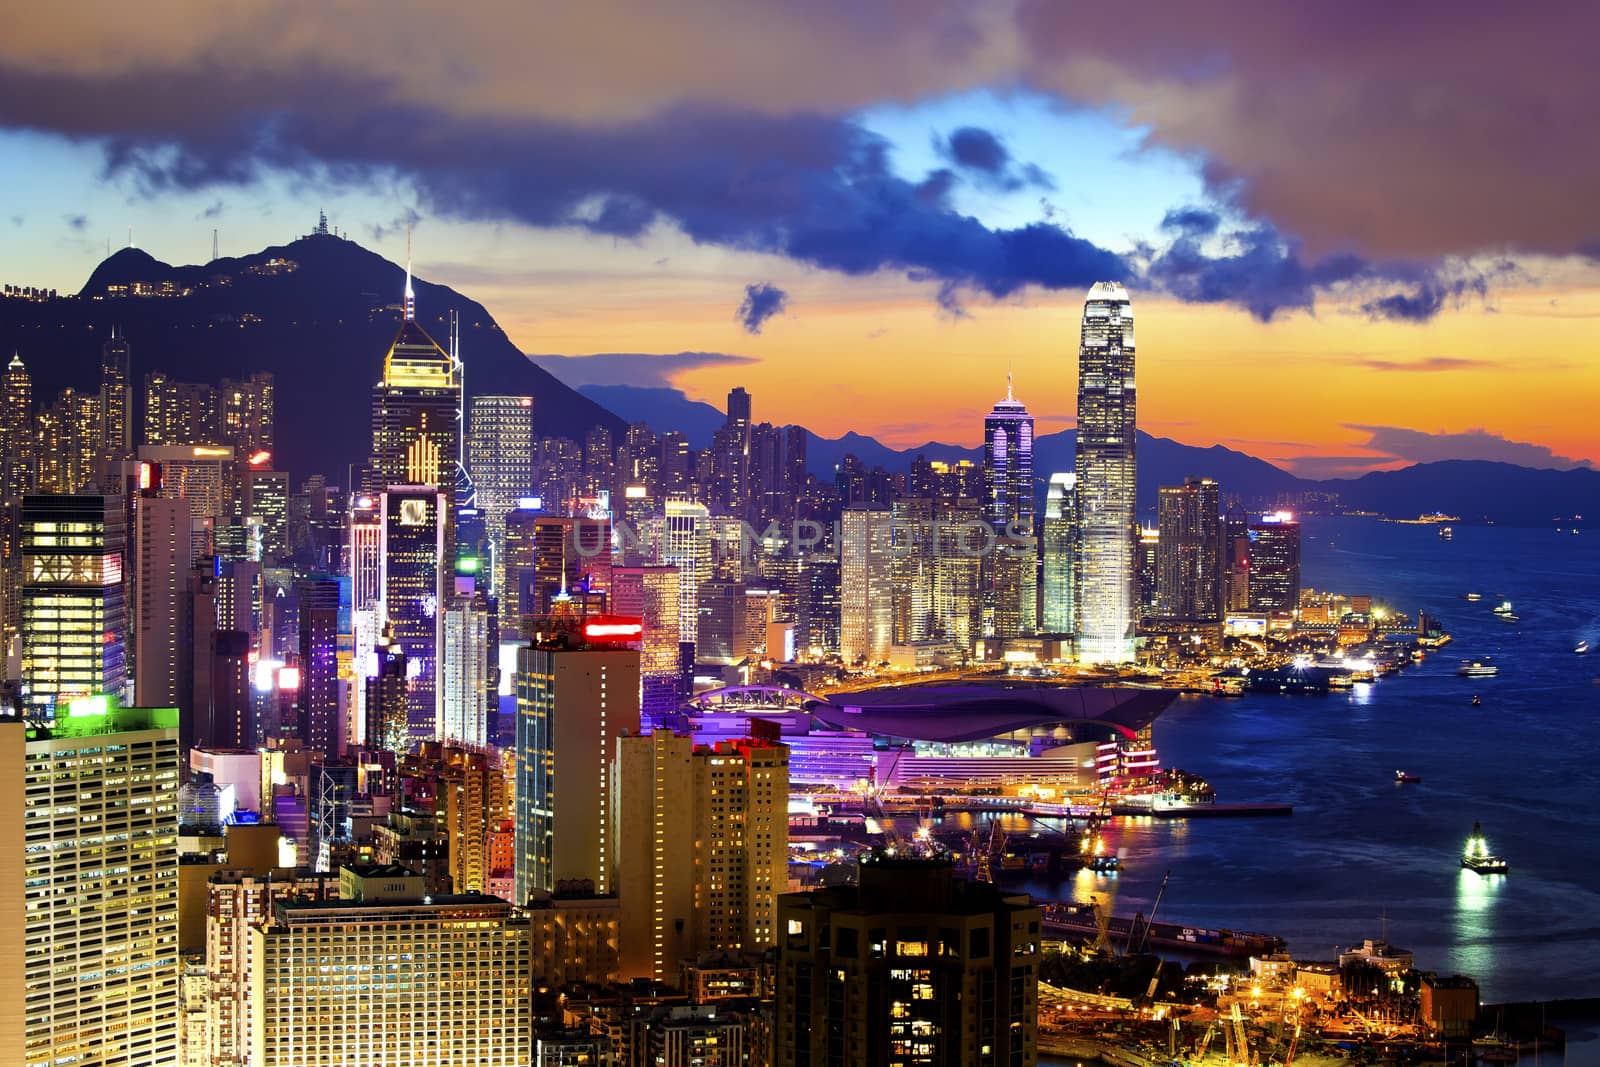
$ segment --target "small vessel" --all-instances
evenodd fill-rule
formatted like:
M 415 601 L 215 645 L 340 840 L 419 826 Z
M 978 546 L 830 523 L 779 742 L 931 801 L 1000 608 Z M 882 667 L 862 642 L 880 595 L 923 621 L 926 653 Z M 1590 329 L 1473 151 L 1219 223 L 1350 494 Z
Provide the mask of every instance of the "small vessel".
M 1440 539 L 1448 541 L 1453 539 L 1453 528 L 1447 525 L 1439 527 L 1438 535 Z
M 1574 652 L 1579 655 L 1583 655 L 1588 653 L 1590 649 L 1588 640 L 1580 640 L 1574 648 Z
M 1472 832 L 1461 859 L 1461 866 L 1482 875 L 1508 874 L 1510 865 L 1505 859 L 1489 852 L 1479 823 L 1475 821 Z
M 1475 602 L 1482 599 L 1482 594 L 1475 592 L 1469 592 L 1462 595 L 1464 599 Z
M 1086 868 L 1097 873 L 1110 873 L 1120 870 L 1120 858 L 1115 854 L 1107 851 L 1103 838 L 1097 833 L 1092 840 L 1086 838 L 1082 845 L 1083 861 Z
M 1475 694 L 1472 698 L 1471 705 L 1475 707 L 1477 706 L 1481 706 L 1482 702 L 1480 696 Z
M 1490 677 L 1498 675 L 1498 667 L 1488 657 L 1476 660 L 1463 660 L 1457 671 L 1458 675 L 1464 677 Z
M 1492 609 L 1493 614 L 1500 616 L 1507 616 L 1513 614 L 1513 608 L 1510 600 L 1504 600 Z
M 1416 783 L 1420 783 L 1422 779 L 1419 776 L 1407 773 L 1403 770 L 1396 770 L 1395 775 L 1396 782 L 1401 784 Z
M 1497 617 L 1503 621 L 1510 623 L 1515 623 L 1520 622 L 1520 616 L 1510 612 L 1498 614 Z

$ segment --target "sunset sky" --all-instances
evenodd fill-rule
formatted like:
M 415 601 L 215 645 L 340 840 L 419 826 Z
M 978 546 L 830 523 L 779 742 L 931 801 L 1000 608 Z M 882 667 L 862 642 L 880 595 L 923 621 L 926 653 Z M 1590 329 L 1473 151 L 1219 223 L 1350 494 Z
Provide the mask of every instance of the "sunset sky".
M 1600 82 L 1590 53 L 1600 20 L 1590 5 L 1544 5 L 1521 17 L 1493 4 L 1085 4 L 1048 0 L 983 4 L 919 2 L 400 5 L 363 0 L 316 6 L 153 2 L 40 6 L 0 36 L 0 282 L 76 290 L 102 256 L 129 240 L 169 263 L 205 262 L 216 227 L 223 255 L 242 254 L 307 233 L 321 208 L 353 238 L 398 261 L 413 223 L 417 274 L 482 300 L 524 350 L 538 354 L 653 353 L 633 383 L 673 385 L 717 405 L 735 383 L 755 394 L 756 417 L 834 436 L 852 428 L 902 447 L 931 439 L 973 445 L 1011 366 L 1018 393 L 1049 432 L 1072 423 L 1079 307 L 1092 280 L 1121 277 L 1135 295 L 1141 427 L 1193 444 L 1223 443 L 1318 477 L 1444 457 L 1498 458 L 1547 467 L 1599 462 Z M 570 382 L 608 380 L 616 361 L 563 364 Z

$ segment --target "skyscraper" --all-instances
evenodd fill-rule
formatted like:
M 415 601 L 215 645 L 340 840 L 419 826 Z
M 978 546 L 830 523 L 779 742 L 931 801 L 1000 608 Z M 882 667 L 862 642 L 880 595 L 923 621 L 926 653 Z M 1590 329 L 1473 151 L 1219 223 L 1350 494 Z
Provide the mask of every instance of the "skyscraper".
M 1210 479 L 1188 477 L 1183 486 L 1159 488 L 1159 536 L 1157 552 L 1157 614 L 1165 618 L 1209 622 L 1220 620 L 1223 606 L 1223 546 L 1218 483 Z
M 680 642 L 691 644 L 697 639 L 699 585 L 712 577 L 712 553 L 709 511 L 704 505 L 680 499 L 668 499 L 665 506 L 665 522 L 661 556 L 662 562 L 677 566 L 679 571 L 679 612 Z
M 1249 526 L 1249 607 L 1251 611 L 1283 612 L 1297 610 L 1300 590 L 1300 563 L 1301 533 L 1299 524 L 1290 512 L 1280 511 L 1263 515 Z
M 463 391 L 459 371 L 452 359 L 415 321 L 412 300 L 408 295 L 406 317 L 384 357 L 382 377 L 374 388 L 372 408 L 372 457 L 364 489 L 375 494 L 392 485 L 435 486 L 453 501 L 459 448 L 459 418 Z
M 672 564 L 613 567 L 612 606 L 618 614 L 640 618 L 643 628 L 641 639 L 641 714 L 645 722 L 650 723 L 675 710 L 680 696 L 678 689 L 680 644 L 679 609 L 679 569 Z
M 1037 543 L 1034 539 L 1033 461 L 1033 418 L 1013 395 L 1011 377 L 1008 373 L 1006 398 L 998 401 L 985 420 L 985 439 L 983 459 L 985 518 L 994 529 L 997 541 L 983 561 L 985 635 L 1007 638 L 1035 633 L 1037 623 Z
M 191 550 L 191 515 L 188 499 L 160 497 L 154 490 L 145 490 L 138 499 L 135 514 L 135 560 L 137 572 L 137 593 L 132 608 L 132 622 L 136 702 L 148 707 L 178 707 L 191 705 L 183 683 L 191 667 L 189 610 L 191 606 L 190 578 L 193 565 Z M 192 733 L 193 722 L 186 723 L 186 734 Z
M 0 934 L 0 1062 L 30 1067 L 60 1064 L 165 1064 L 178 1062 L 179 888 L 177 788 L 181 760 L 176 709 L 123 708 L 103 695 L 84 698 L 64 708 L 51 725 L 40 726 L 15 718 L 0 718 L 0 867 L 13 873 Z
M 612 766 L 619 737 L 639 732 L 640 654 L 637 647 L 638 629 L 615 636 L 595 621 L 584 626 L 594 641 L 572 633 L 545 644 L 518 650 L 517 663 L 515 898 L 522 905 L 535 890 L 550 893 L 575 883 L 603 895 L 615 892 L 612 868 L 617 827 L 612 788 Z
M 341 712 L 338 648 L 339 582 L 326 577 L 312 577 L 296 582 L 296 597 L 298 604 L 299 702 L 301 718 L 299 735 L 309 749 L 334 758 L 340 754 L 345 733 Z
M 430 485 L 393 486 L 380 494 L 381 536 L 380 552 L 382 604 L 381 616 L 405 654 L 408 671 L 409 737 L 413 743 L 434 739 L 437 734 L 437 696 L 441 606 L 444 592 L 442 563 L 445 559 L 447 495 Z
M 25 704 L 35 713 L 49 719 L 54 709 L 76 699 L 101 694 L 122 694 L 126 679 L 127 620 L 124 589 L 125 523 L 121 497 L 92 495 L 31 495 L 23 498 L 21 528 L 24 579 L 21 591 L 22 673 Z
M 846 663 L 864 662 L 876 665 L 887 658 L 892 638 L 893 606 L 893 567 L 890 514 L 886 509 L 864 505 L 847 507 L 841 515 L 840 572 L 840 653 Z
M 1135 345 L 1130 297 L 1119 282 L 1097 282 L 1090 288 L 1083 311 L 1079 357 L 1079 390 L 1075 472 L 1077 493 L 1078 547 L 1074 560 L 1078 657 L 1089 664 L 1131 662 L 1136 615 L 1134 562 L 1136 467 L 1135 460 L 1136 432 Z
M 1014 398 L 1011 377 L 1007 375 L 1007 397 L 997 402 L 984 421 L 984 497 L 985 517 L 999 534 L 1015 527 L 1032 536 L 1034 511 L 1032 450 L 1034 421 L 1023 404 Z
M 132 390 L 131 351 L 126 338 L 113 326 L 111 336 L 102 347 L 100 384 L 101 454 L 107 465 L 121 460 L 130 454 L 133 447 L 132 426 Z
M 618 826 L 616 862 L 621 911 L 621 942 L 623 977 L 646 977 L 676 985 L 680 961 L 708 952 L 764 947 L 774 943 L 777 897 L 787 883 L 789 756 L 787 746 L 748 738 L 695 748 L 690 738 L 659 729 L 648 735 L 621 738 L 617 750 Z
M 457 578 L 453 593 L 444 604 L 440 653 L 439 740 L 481 746 L 491 743 L 488 731 L 488 712 L 491 695 L 488 674 L 490 658 L 489 635 L 489 607 L 486 595 L 473 589 L 471 578 Z
M 1069 472 L 1052 473 L 1048 486 L 1042 529 L 1042 564 L 1041 629 L 1047 634 L 1071 634 L 1075 628 L 1074 553 L 1077 541 L 1075 528 L 1077 519 L 1075 474 Z
M 534 397 L 493 395 L 473 397 L 467 443 L 468 468 L 476 491 L 476 504 L 483 512 L 494 558 L 493 591 L 505 603 L 513 602 L 507 596 L 504 562 L 506 517 L 517 507 L 520 500 L 534 492 L 536 437 L 534 430 Z

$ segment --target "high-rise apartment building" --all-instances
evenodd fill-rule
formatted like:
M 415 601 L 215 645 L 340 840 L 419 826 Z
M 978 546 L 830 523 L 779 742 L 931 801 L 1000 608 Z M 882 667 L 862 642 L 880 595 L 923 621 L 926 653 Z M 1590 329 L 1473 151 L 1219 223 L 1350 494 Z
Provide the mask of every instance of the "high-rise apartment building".
M 50 726 L 0 717 L 0 846 L 9 880 L 0 902 L 0 1062 L 29 1067 L 161 1064 L 178 1063 L 179 922 L 178 785 L 180 758 L 177 709 L 123 708 L 101 694 L 65 705 Z
M 124 595 L 125 521 L 121 497 L 92 495 L 31 495 L 23 498 L 21 516 L 22 585 L 21 589 L 22 677 L 25 702 L 33 713 L 49 719 L 54 709 L 79 698 L 105 694 L 121 695 L 126 681 L 127 618 Z
M 164 372 L 156 371 L 146 375 L 141 446 L 166 446 L 216 444 L 220 442 L 215 387 L 209 384 L 177 382 Z
M 865 505 L 846 507 L 841 516 L 840 553 L 840 652 L 846 663 L 865 662 L 873 665 L 886 659 L 892 639 L 893 605 L 893 553 L 891 516 L 886 509 Z
M 408 682 L 408 733 L 413 743 L 437 737 L 438 663 L 447 539 L 446 534 L 447 495 L 428 485 L 396 485 L 380 493 L 381 616 L 397 644 L 403 649 L 410 674 Z
M 468 468 L 476 493 L 476 504 L 483 512 L 494 559 L 493 592 L 507 603 L 504 564 L 506 517 L 517 508 L 519 500 L 535 492 L 535 455 L 538 439 L 534 431 L 534 397 L 490 395 L 474 397 L 471 402 L 467 447 Z
M 661 729 L 650 734 L 621 738 L 617 752 L 617 889 L 620 900 L 622 971 L 624 978 L 645 977 L 676 985 L 682 963 L 704 953 L 767 947 L 774 943 L 777 898 L 787 884 L 788 747 L 752 739 L 695 747 L 690 739 Z
M 1052 473 L 1048 484 L 1042 530 L 1041 630 L 1048 634 L 1071 634 L 1074 630 L 1074 553 L 1077 542 L 1075 527 L 1077 519 L 1075 474 L 1069 472 Z
M 947 861 L 874 855 L 861 860 L 858 884 L 780 896 L 774 1063 L 795 1065 L 840 1063 L 931 1067 L 954 1064 L 1033 1065 L 1037 1059 L 1037 996 L 1041 914 L 1026 894 L 1010 895 L 990 883 L 958 880 Z
M 400 868 L 369 866 L 342 868 L 340 901 L 279 901 L 251 937 L 251 1067 L 306 1067 L 311 1064 L 400 1063 L 422 1067 L 449 1067 L 468 1063 L 490 1067 L 527 1067 L 531 1054 L 533 952 L 530 919 L 499 898 L 474 894 L 428 896 L 423 879 Z M 376 964 L 393 953 L 398 959 L 394 970 Z
M 218 442 L 232 447 L 241 459 L 253 462 L 264 453 L 270 455 L 275 447 L 275 381 L 272 372 L 256 372 L 241 380 L 223 379 L 216 391 Z
M 1280 511 L 1263 515 L 1249 525 L 1249 607 L 1251 611 L 1279 612 L 1296 610 L 1299 605 L 1301 532 L 1299 524 L 1290 512 Z
M 563 886 L 585 885 L 601 896 L 615 892 L 612 871 L 617 825 L 611 777 L 619 737 L 640 731 L 640 662 L 638 622 L 586 622 L 583 632 L 517 651 L 515 898 L 521 904 L 535 891 L 553 893 Z
M 1157 614 L 1165 618 L 1207 622 L 1220 621 L 1223 607 L 1224 550 L 1218 485 L 1213 479 L 1187 478 L 1182 487 L 1161 487 L 1159 491 L 1159 530 L 1157 572 Z
M 1081 328 L 1076 459 L 1078 549 L 1074 559 L 1078 657 L 1086 663 L 1131 662 L 1136 617 L 1134 559 L 1136 480 L 1136 423 L 1135 344 L 1131 300 L 1121 283 L 1099 282 L 1092 285 L 1085 302 Z

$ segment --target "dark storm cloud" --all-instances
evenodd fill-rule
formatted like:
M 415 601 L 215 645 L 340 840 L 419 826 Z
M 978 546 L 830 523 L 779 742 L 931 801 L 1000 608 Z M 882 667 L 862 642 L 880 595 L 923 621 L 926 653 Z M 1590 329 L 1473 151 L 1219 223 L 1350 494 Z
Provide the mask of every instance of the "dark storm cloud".
M 715 97 L 669 84 L 699 78 L 688 65 L 662 73 L 662 92 L 628 97 L 660 102 L 648 117 L 577 114 L 599 90 L 589 83 L 572 85 L 572 117 L 515 105 L 515 87 L 535 90 L 543 73 L 523 55 L 484 62 L 473 80 L 451 80 L 427 64 L 397 67 L 315 52 L 273 37 L 259 59 L 126 62 L 97 73 L 87 60 L 67 73 L 36 63 L 8 63 L 7 45 L 0 43 L 0 124 L 44 130 L 105 144 L 107 168 L 149 193 L 250 183 L 269 170 L 331 184 L 401 179 L 414 186 L 424 210 L 455 218 L 573 227 L 620 239 L 638 239 L 659 223 L 675 226 L 697 243 L 777 255 L 850 276 L 892 271 L 934 284 L 940 306 L 958 316 L 970 295 L 1003 299 L 1029 287 L 1072 290 L 1109 277 L 1170 292 L 1184 301 L 1237 304 L 1264 321 L 1284 311 L 1310 309 L 1329 286 L 1359 286 L 1370 317 L 1418 321 L 1481 289 L 1405 260 L 1395 265 L 1345 251 L 1307 257 L 1292 230 L 1233 209 L 1231 229 L 1209 208 L 1169 213 L 1163 244 L 1127 256 L 1085 240 L 1054 219 L 1011 228 L 989 227 L 952 204 L 957 179 L 1015 187 L 1049 180 L 1015 160 L 991 130 L 958 128 L 943 143 L 950 166 L 916 178 L 894 172 L 886 143 L 835 109 L 807 110 L 799 72 L 763 86 L 763 108 L 705 102 Z M 971 21 L 951 16 L 923 44 L 926 62 L 961 65 L 984 51 L 970 42 Z M 904 34 L 875 32 L 851 41 L 850 48 L 908 48 Z M 482 28 L 440 29 L 443 55 Z M 850 18 L 842 5 L 819 10 L 817 19 Z M 433 97 L 412 83 L 432 77 Z M 868 102 L 870 85 L 848 89 Z M 646 75 L 619 70 L 622 81 Z
M 736 313 L 736 317 L 745 331 L 753 335 L 759 335 L 766 321 L 773 316 L 785 312 L 788 304 L 788 294 L 778 287 L 765 283 L 753 283 L 746 286 L 744 299 Z
M 1370 437 L 1362 446 L 1395 459 L 1411 462 L 1430 462 L 1444 460 L 1482 460 L 1508 463 L 1526 467 L 1564 469 L 1592 466 L 1591 462 L 1558 455 L 1546 446 L 1512 440 L 1485 429 L 1473 429 L 1456 433 L 1429 433 L 1409 428 L 1348 424 L 1346 428 L 1364 432 Z
M 590 385 L 621 385 L 645 387 L 671 387 L 673 378 L 681 372 L 712 366 L 727 366 L 757 363 L 754 358 L 741 355 L 711 352 L 680 352 L 676 353 L 601 353 L 585 355 L 529 354 L 530 359 L 574 388 Z
M 964 173 L 979 187 L 1008 192 L 1016 191 L 1030 185 L 1047 190 L 1055 190 L 1055 184 L 1046 173 L 1034 164 L 1017 164 L 1001 140 L 989 130 L 971 126 L 955 129 L 947 139 L 934 138 L 934 148 L 938 154 Z M 948 175 L 948 170 L 934 173 Z

